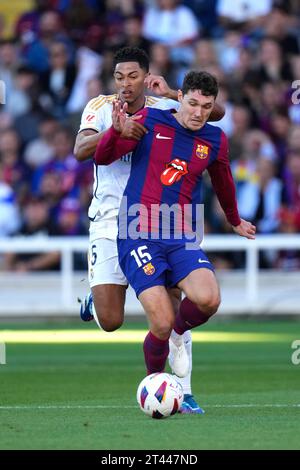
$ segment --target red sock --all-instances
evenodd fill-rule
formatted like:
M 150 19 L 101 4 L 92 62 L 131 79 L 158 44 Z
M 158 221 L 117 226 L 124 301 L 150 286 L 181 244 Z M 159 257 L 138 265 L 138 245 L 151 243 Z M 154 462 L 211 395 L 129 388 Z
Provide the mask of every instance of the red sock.
M 186 297 L 183 300 L 180 305 L 179 312 L 176 316 L 174 327 L 175 332 L 181 336 L 185 331 L 192 329 L 205 323 L 208 321 L 209 317 L 197 308 L 197 306 Z
M 150 331 L 145 338 L 143 347 L 146 366 L 148 375 L 157 372 L 163 372 L 164 370 L 169 351 L 169 339 L 163 340 L 158 338 Z

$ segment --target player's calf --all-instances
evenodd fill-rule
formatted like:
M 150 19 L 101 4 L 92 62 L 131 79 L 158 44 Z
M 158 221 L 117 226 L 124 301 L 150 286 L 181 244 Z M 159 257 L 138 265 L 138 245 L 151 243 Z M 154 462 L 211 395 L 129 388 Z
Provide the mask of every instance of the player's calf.
M 167 340 L 170 336 L 175 320 L 175 313 L 167 291 L 164 286 L 158 285 L 144 290 L 139 294 L 139 299 L 142 304 L 147 316 L 151 330 L 156 337 L 162 340 Z

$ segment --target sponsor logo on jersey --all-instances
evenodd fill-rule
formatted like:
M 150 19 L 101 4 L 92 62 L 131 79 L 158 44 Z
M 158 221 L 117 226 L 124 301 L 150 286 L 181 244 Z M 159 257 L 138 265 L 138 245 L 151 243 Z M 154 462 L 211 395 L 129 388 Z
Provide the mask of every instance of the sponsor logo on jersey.
M 86 117 L 86 121 L 89 123 L 91 123 L 95 121 L 96 119 L 96 115 L 93 113 L 89 113 Z
M 154 274 L 155 270 L 155 267 L 153 266 L 151 262 L 147 263 L 143 268 L 143 269 L 146 275 L 150 275 Z
M 208 157 L 209 153 L 209 147 L 204 145 L 198 144 L 197 147 L 196 152 L 196 156 L 201 159 L 206 159 Z
M 171 137 L 161 135 L 159 132 L 157 135 L 156 133 L 156 137 L 157 139 L 166 140 L 171 140 Z
M 170 162 L 166 164 L 166 168 L 161 175 L 160 179 L 163 185 L 169 186 L 179 181 L 182 177 L 183 176 L 188 173 L 188 166 L 186 161 L 177 158 L 175 159 L 174 159 Z

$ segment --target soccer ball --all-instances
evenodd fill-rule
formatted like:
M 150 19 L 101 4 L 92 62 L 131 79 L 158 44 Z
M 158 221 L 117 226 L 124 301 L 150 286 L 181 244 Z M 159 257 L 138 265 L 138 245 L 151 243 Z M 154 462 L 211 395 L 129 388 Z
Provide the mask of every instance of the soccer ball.
M 142 380 L 138 387 L 137 394 L 137 401 L 142 411 L 153 418 L 158 419 L 169 417 L 178 411 L 183 401 L 183 390 L 181 384 L 172 375 L 165 373 L 153 373 Z

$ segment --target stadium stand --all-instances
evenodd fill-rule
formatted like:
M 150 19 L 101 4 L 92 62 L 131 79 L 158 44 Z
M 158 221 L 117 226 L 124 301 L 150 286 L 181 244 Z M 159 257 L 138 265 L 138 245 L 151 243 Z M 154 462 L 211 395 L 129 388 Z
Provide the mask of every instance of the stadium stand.
M 251 1 L 251 8 L 246 11 L 241 10 L 247 2 L 240 2 L 234 11 L 228 9 L 228 2 L 157 0 L 155 9 L 150 1 L 129 0 L 121 3 L 111 0 L 35 0 L 7 2 L 1 10 L 0 27 L 0 80 L 6 89 L 0 105 L 0 238 L 6 240 L 21 236 L 33 241 L 39 237 L 69 237 L 88 235 L 87 209 L 92 195 L 93 163 L 78 164 L 73 156 L 72 149 L 82 110 L 89 99 L 101 93 L 110 94 L 114 92 L 111 70 L 111 58 L 116 49 L 127 44 L 143 46 L 150 53 L 152 72 L 165 76 L 171 87 L 178 88 L 186 71 L 204 69 L 216 75 L 220 83 L 219 100 L 227 110 L 224 118 L 218 123 L 229 136 L 232 164 L 241 215 L 258 225 L 258 236 L 291 235 L 291 240 L 298 240 L 300 229 L 300 113 L 299 109 L 300 49 L 300 9 L 297 1 Z M 60 281 L 60 267 L 64 264 L 58 252 L 43 263 L 28 262 L 32 257 L 22 251 L 19 244 L 18 253 L 2 249 L 0 255 L 1 283 L 15 274 L 31 273 L 30 284 L 37 271 L 51 271 L 53 292 Z M 276 274 L 279 284 L 290 276 L 295 280 L 300 268 L 300 248 L 297 243 L 259 250 L 257 265 L 263 277 Z M 229 298 L 240 284 L 239 275 L 248 267 L 244 249 L 231 251 L 216 249 L 214 245 L 209 254 L 225 284 L 232 286 L 224 297 Z M 209 181 L 205 179 L 206 231 L 208 235 L 221 235 L 226 245 L 230 231 L 211 189 Z M 75 272 L 83 272 L 86 267 L 83 250 L 74 257 Z M 65 305 L 67 311 L 75 311 L 75 303 L 63 294 L 60 306 Z M 177 23 L 188 21 L 189 27 L 185 29 L 173 27 Z M 154 31 L 153 22 L 161 26 Z M 32 311 L 32 304 L 28 302 L 28 311 Z M 65 223 L 66 214 L 72 214 Z

